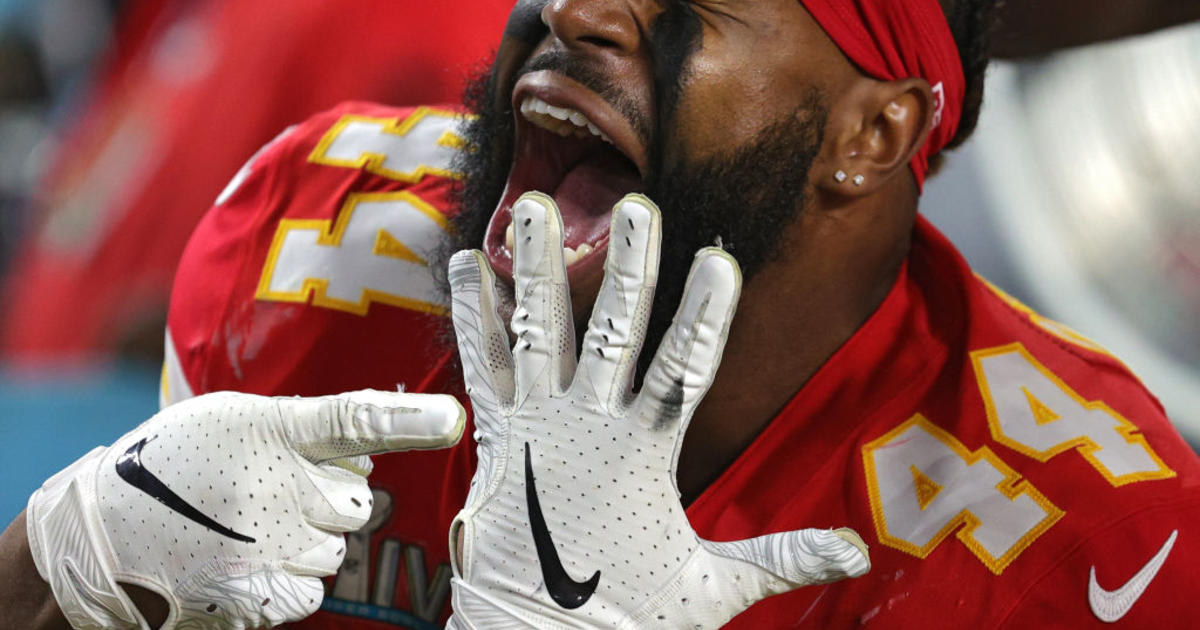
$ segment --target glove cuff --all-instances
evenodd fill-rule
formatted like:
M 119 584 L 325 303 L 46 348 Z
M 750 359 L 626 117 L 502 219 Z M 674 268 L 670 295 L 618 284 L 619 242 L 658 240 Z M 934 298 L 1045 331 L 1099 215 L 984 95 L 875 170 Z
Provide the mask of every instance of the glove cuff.
M 49 583 L 59 608 L 73 628 L 80 630 L 151 630 L 129 597 L 113 577 L 114 556 L 111 545 L 100 524 L 94 493 L 86 490 L 93 481 L 105 448 L 98 447 L 47 481 L 31 495 L 26 512 L 28 541 L 34 562 L 40 576 Z
M 595 626 L 581 625 L 579 621 L 564 617 L 558 618 L 554 611 L 543 609 L 532 614 L 511 603 L 505 602 L 471 586 L 459 578 L 452 578 L 452 606 L 454 613 L 448 622 L 446 630 L 473 630 L 477 629 L 500 630 L 535 628 L 542 630 L 595 630 Z

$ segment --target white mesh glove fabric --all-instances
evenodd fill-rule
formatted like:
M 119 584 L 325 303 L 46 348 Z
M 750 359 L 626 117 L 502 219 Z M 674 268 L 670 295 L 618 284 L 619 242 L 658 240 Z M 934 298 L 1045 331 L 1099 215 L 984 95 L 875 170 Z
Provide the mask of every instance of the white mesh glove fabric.
M 531 192 L 514 206 L 516 308 L 511 323 L 518 340 L 513 351 L 495 307 L 494 275 L 479 252 L 460 252 L 450 261 L 453 313 L 468 391 L 474 406 L 479 463 L 469 496 L 450 533 L 453 559 L 459 529 L 463 536 L 461 566 L 454 566 L 452 629 L 565 628 L 716 628 L 761 598 L 800 586 L 860 575 L 870 567 L 864 543 L 852 530 L 802 530 L 728 543 L 707 542 L 696 535 L 686 518 L 675 482 L 677 458 L 687 424 L 715 374 L 740 289 L 740 272 L 734 260 L 720 249 L 704 249 L 696 256 L 677 315 L 636 396 L 631 385 L 656 282 L 660 237 L 659 210 L 646 198 L 631 194 L 614 208 L 605 278 L 577 361 L 562 249 L 562 223 L 552 198 Z
M 318 609 L 324 593 L 319 577 L 335 574 L 346 548 L 343 533 L 361 528 L 372 511 L 372 496 L 365 479 L 372 465 L 366 455 L 397 450 L 442 448 L 456 443 L 463 429 L 466 413 L 452 396 L 363 391 L 318 398 L 272 398 L 227 392 L 210 394 L 171 405 L 108 447 L 99 447 L 54 476 L 32 495 L 27 507 L 28 539 L 38 571 L 50 584 L 64 616 L 78 630 L 149 627 L 117 582 L 141 586 L 164 596 L 171 608 L 163 629 L 237 629 L 273 625 L 306 617 Z

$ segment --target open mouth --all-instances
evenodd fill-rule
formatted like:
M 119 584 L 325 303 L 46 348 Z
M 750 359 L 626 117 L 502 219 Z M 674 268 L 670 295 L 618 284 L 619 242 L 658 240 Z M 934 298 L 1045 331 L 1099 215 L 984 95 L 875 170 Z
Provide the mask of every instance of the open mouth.
M 545 70 L 523 76 L 514 89 L 513 104 L 516 120 L 516 138 L 513 162 L 502 199 L 491 219 L 484 241 L 484 252 L 499 277 L 511 280 L 513 253 L 512 206 L 524 192 L 539 191 L 554 197 L 564 223 L 564 256 L 570 280 L 602 271 L 608 243 L 611 208 L 625 193 L 642 192 L 645 148 L 629 121 L 595 93 L 562 75 Z

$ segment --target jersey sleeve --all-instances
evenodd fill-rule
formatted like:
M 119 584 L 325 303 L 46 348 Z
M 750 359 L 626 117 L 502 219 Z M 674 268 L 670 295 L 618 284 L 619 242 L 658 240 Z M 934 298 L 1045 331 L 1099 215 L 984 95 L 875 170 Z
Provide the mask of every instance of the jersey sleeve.
M 196 229 L 179 264 L 169 312 L 163 384 L 164 403 L 216 390 L 235 390 L 266 395 L 320 395 L 365 388 L 451 393 L 466 402 L 442 335 L 447 326 L 446 306 L 431 270 L 435 251 L 446 243 L 459 115 L 441 108 L 396 108 L 351 102 L 298 124 L 261 150 L 233 178 Z M 375 508 L 371 521 L 347 542 L 346 561 L 336 577 L 330 579 L 322 610 L 291 627 L 310 629 L 438 628 L 448 615 L 450 574 L 446 532 L 464 500 L 475 465 L 473 445 L 466 439 L 454 448 L 375 457 L 371 485 Z
M 1178 628 L 1191 626 L 1193 615 L 1190 608 L 1195 594 L 1195 567 L 1200 561 L 1200 492 L 1184 493 L 1184 500 L 1147 506 L 1113 522 L 1110 526 L 1084 539 L 1063 554 L 1049 571 L 1033 580 L 999 627 L 1003 630 L 1015 630 L 1028 628 L 1071 629 L 1124 627 L 1135 628 Z
M 1027 479 L 1065 512 L 1060 522 L 1026 553 L 1038 554 L 1036 571 L 1014 573 L 1024 583 L 1012 585 L 1022 590 L 998 627 L 1008 630 L 1027 628 L 1076 629 L 1117 627 L 1144 628 L 1190 627 L 1184 612 L 1190 592 L 1196 591 L 1193 567 L 1200 558 L 1200 460 L 1169 420 L 1161 404 L 1128 367 L 1105 349 L 1066 326 L 1042 316 L 999 293 L 1024 325 L 1020 354 L 977 353 L 976 374 L 990 386 L 983 392 L 992 434 Z M 1027 413 L 1033 423 L 1015 420 L 1014 408 Z M 1025 406 L 1013 405 L 1018 393 L 1026 399 Z M 1007 359 L 1009 372 L 997 371 Z
M 169 311 L 162 398 L 164 404 L 209 391 L 234 390 L 270 395 L 316 395 L 363 388 L 417 388 L 443 354 L 446 300 L 429 266 L 448 237 L 452 159 L 458 147 L 459 113 L 439 107 L 397 108 L 364 103 L 346 103 L 286 130 L 249 160 L 223 190 L 196 229 L 179 263 Z

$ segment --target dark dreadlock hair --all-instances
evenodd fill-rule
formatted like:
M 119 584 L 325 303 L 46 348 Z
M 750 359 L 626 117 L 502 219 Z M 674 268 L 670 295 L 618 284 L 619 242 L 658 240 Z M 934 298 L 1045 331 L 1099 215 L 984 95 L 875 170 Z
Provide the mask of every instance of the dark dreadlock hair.
M 998 0 L 939 0 L 946 16 L 962 63 L 966 87 L 962 112 L 957 132 L 945 149 L 953 149 L 963 144 L 971 135 L 976 128 L 984 94 L 984 78 L 991 54 L 991 36 L 994 29 Z M 944 154 L 940 154 L 931 161 L 931 173 L 936 172 L 941 163 Z

